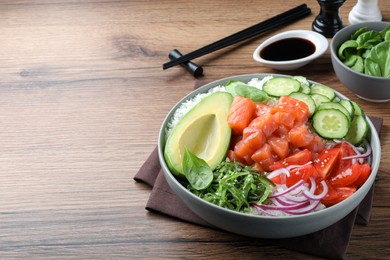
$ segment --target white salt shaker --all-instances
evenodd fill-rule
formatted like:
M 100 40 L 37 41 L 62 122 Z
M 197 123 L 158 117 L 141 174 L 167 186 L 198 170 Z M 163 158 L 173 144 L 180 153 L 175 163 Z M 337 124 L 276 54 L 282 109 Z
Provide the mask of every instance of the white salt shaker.
M 349 14 L 349 23 L 352 24 L 371 21 L 381 21 L 382 17 L 381 12 L 378 5 L 378 0 L 358 0 L 357 3 L 352 9 Z

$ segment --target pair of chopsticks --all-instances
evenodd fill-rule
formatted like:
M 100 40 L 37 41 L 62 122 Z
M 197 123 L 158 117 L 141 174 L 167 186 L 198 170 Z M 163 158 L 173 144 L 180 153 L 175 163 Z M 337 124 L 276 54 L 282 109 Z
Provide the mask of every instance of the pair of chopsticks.
M 285 12 L 268 19 L 264 21 L 249 27 L 215 42 L 205 46 L 187 54 L 163 64 L 163 68 L 164 70 L 169 68 L 180 64 L 223 48 L 242 41 L 253 37 L 261 33 L 282 25 L 290 23 L 303 17 L 311 13 L 311 11 L 306 4 L 302 4 Z

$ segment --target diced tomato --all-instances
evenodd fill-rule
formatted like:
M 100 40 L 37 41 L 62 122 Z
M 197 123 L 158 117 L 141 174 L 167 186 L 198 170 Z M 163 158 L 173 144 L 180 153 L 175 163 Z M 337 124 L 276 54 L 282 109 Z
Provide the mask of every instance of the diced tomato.
M 282 137 L 270 136 L 267 141 L 269 145 L 270 145 L 273 152 L 281 159 L 283 159 L 288 155 L 289 151 L 289 144 L 288 140 L 284 137 Z
M 344 171 L 349 168 L 352 164 L 352 159 L 344 160 L 342 158 L 350 156 L 356 155 L 356 153 L 354 149 L 349 144 L 345 142 L 341 142 L 334 147 L 342 149 L 341 150 L 340 160 L 339 163 L 332 172 L 331 176 L 335 176 L 340 173 Z
M 327 194 L 321 201 L 325 206 L 329 207 L 338 203 L 346 199 L 352 195 L 356 192 L 356 188 L 354 187 L 347 187 L 333 188 L 328 182 L 328 192 Z M 323 185 L 319 185 L 317 186 L 321 186 Z M 321 188 L 318 189 L 322 189 L 322 186 Z
M 235 96 L 230 111 L 228 115 L 227 121 L 232 130 L 233 135 L 234 134 L 242 134 L 244 128 L 248 126 L 251 121 L 256 115 L 256 105 L 251 99 L 239 96 Z
M 324 150 L 319 154 L 317 159 L 314 160 L 314 165 L 318 174 L 321 179 L 327 179 L 327 178 L 330 174 L 335 166 L 339 163 L 341 155 L 341 149 L 339 148 L 332 148 L 330 149 Z
M 325 181 L 327 185 L 328 189 L 328 191 L 324 198 L 321 201 L 326 207 L 336 204 L 339 199 L 340 199 L 341 195 L 341 194 L 338 193 L 335 188 L 333 188 L 329 181 Z M 318 183 L 317 184 L 317 188 L 315 192 L 317 195 L 322 193 L 323 191 L 323 186 Z
M 290 142 L 293 146 L 298 147 L 302 147 L 306 146 L 310 144 L 314 138 L 313 134 L 309 131 L 306 125 L 307 124 L 301 124 L 303 125 L 296 126 L 289 131 L 288 136 Z
M 332 186 L 336 188 L 339 187 L 343 187 L 351 185 L 359 179 L 361 172 L 361 168 L 359 163 L 355 163 L 345 170 L 339 173 L 335 176 L 330 179 L 331 181 Z
M 274 164 L 270 166 L 270 169 L 273 170 L 280 169 L 278 168 L 283 168 L 289 165 L 303 165 L 307 163 L 312 160 L 312 155 L 310 151 L 306 149 L 299 151 L 289 156 L 284 159 L 278 161 Z
M 358 188 L 362 186 L 366 181 L 370 175 L 371 173 L 371 167 L 368 163 L 364 163 L 360 165 L 360 175 L 358 179 L 353 185 L 357 187 Z
M 314 166 L 312 164 L 308 164 L 301 167 L 295 168 L 290 171 L 290 176 L 286 178 L 286 186 L 289 187 L 290 187 L 295 184 L 299 181 L 301 180 L 308 181 L 310 177 L 314 174 L 316 170 Z
M 273 132 L 277 129 L 278 129 L 278 125 L 274 120 L 272 116 L 273 115 L 267 114 L 269 115 L 259 116 L 257 117 L 250 122 L 249 126 L 251 127 L 255 127 L 261 129 L 266 137 L 267 137 L 271 136 Z
M 276 184 L 282 184 L 282 180 L 281 175 L 278 175 L 272 178 L 271 179 L 272 182 Z

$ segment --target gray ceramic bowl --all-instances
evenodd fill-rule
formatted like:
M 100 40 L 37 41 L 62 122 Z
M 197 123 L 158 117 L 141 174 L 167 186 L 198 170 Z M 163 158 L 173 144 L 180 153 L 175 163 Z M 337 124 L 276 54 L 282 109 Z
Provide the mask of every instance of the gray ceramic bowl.
M 165 143 L 165 130 L 174 112 L 182 102 L 191 98 L 200 93 L 207 92 L 207 90 L 216 86 L 224 85 L 230 80 L 236 80 L 247 82 L 253 78 L 262 78 L 269 75 L 259 74 L 249 74 L 225 78 L 208 84 L 190 93 L 174 106 L 165 119 L 160 130 L 158 140 L 158 151 L 160 163 L 165 177 L 170 187 L 183 202 L 197 215 L 209 223 L 217 227 L 230 232 L 246 236 L 258 238 L 285 238 L 298 236 L 308 234 L 325 228 L 335 223 L 343 218 L 359 205 L 370 189 L 374 182 L 378 170 L 380 159 L 380 142 L 372 122 L 368 119 L 369 124 L 371 131 L 369 138 L 373 151 L 373 155 L 371 164 L 372 168 L 372 173 L 364 185 L 360 188 L 349 198 L 331 207 L 315 212 L 299 216 L 270 217 L 241 213 L 226 209 L 205 201 L 188 191 L 175 177 L 168 168 L 163 155 Z M 346 97 L 337 92 L 339 98 L 346 99 Z
M 351 35 L 357 30 L 363 27 L 367 27 L 367 30 L 381 30 L 390 25 L 390 22 L 367 22 L 363 23 L 348 26 L 336 33 L 331 42 L 331 57 L 334 70 L 340 81 L 351 91 L 359 97 L 368 101 L 375 102 L 384 102 L 390 100 L 390 78 L 376 77 L 357 72 L 344 65 L 337 55 L 338 49 L 342 43 L 349 39 Z

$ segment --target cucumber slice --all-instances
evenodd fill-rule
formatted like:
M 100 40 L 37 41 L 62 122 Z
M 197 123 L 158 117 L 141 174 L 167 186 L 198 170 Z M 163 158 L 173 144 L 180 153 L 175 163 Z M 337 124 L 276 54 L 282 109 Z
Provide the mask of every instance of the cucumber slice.
M 314 129 L 318 134 L 324 138 L 329 139 L 339 139 L 344 138 L 347 134 L 349 130 L 350 126 L 350 122 L 348 118 L 344 113 L 337 109 L 323 109 L 321 110 L 317 110 L 313 116 L 312 120 Z
M 354 107 L 350 101 L 351 100 L 341 100 L 339 103 L 349 112 L 351 119 L 353 119 L 355 111 Z
M 272 78 L 264 83 L 263 90 L 268 94 L 275 97 L 286 96 L 287 96 L 294 92 L 298 92 L 300 89 L 300 84 L 297 80 L 290 78 L 284 78 L 280 77 L 278 78 Z
M 316 105 L 316 107 L 318 107 L 322 104 L 321 103 L 327 102 L 331 102 L 330 99 L 323 95 L 319 94 L 313 94 L 311 95 L 310 95 L 314 101 Z
M 315 84 L 311 86 L 311 94 L 320 94 L 325 96 L 330 100 L 332 101 L 336 96 L 336 93 L 329 87 L 322 85 Z
M 308 86 L 309 88 L 310 84 L 309 81 L 305 78 L 307 77 L 299 76 L 293 76 L 292 79 L 294 79 L 300 82 L 301 86 Z
M 310 95 L 310 86 L 304 85 L 301 84 L 301 88 L 300 92 L 301 92 L 308 95 L 309 93 Z
M 310 112 L 310 116 L 312 116 L 316 110 L 316 105 L 314 101 L 311 96 L 308 95 L 300 92 L 296 92 L 289 95 L 289 96 L 296 99 L 301 101 L 305 103 L 308 107 Z
M 350 101 L 354 108 L 354 115 L 358 115 L 363 116 L 365 115 L 363 110 L 361 106 L 357 103 L 351 100 L 352 101 Z
M 365 139 L 367 136 L 369 132 L 369 126 L 367 121 L 364 116 L 360 115 L 356 115 L 352 121 L 349 131 L 345 137 L 345 139 L 351 143 L 356 146 L 360 145 Z
M 351 115 L 346 108 L 339 103 L 335 102 L 324 102 L 320 104 L 320 106 L 316 109 L 320 110 L 325 109 L 336 109 L 341 111 L 342 112 L 347 116 L 350 121 L 352 121 L 352 119 Z
M 301 86 L 301 90 L 299 91 L 305 94 L 310 94 L 310 83 L 305 77 L 301 76 L 293 76 L 292 79 L 294 79 L 298 81 L 299 81 L 299 82 Z

